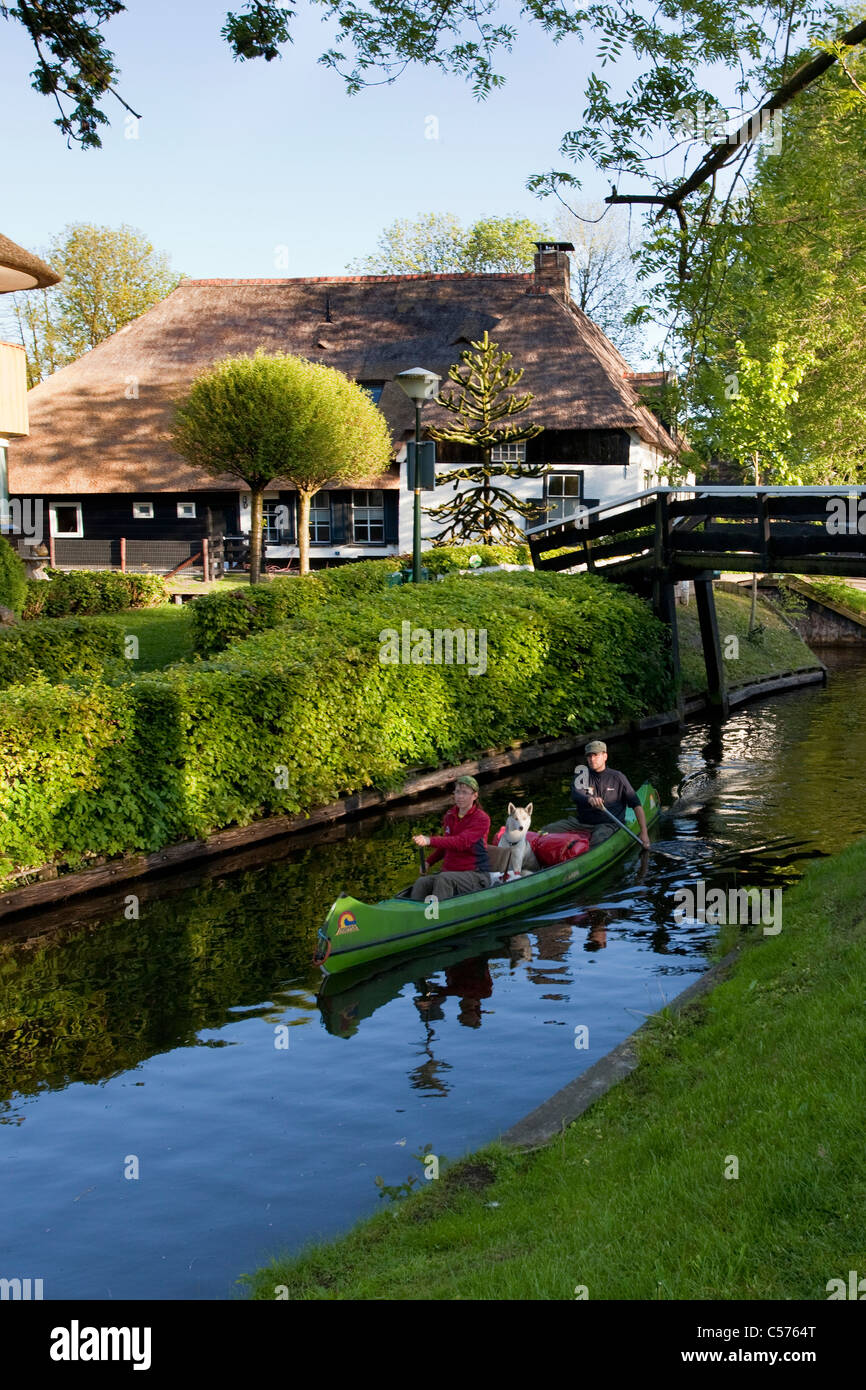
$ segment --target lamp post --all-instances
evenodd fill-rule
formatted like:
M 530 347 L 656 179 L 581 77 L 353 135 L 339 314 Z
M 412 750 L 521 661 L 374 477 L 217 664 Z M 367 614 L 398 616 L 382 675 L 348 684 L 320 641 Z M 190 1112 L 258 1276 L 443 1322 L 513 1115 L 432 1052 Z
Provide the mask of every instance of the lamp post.
M 420 421 L 421 409 L 425 402 L 435 398 L 438 394 L 440 377 L 434 373 L 419 367 L 400 372 L 395 379 L 415 406 L 415 462 L 413 528 L 413 583 L 420 583 L 421 574 L 421 479 L 420 460 L 421 426 Z

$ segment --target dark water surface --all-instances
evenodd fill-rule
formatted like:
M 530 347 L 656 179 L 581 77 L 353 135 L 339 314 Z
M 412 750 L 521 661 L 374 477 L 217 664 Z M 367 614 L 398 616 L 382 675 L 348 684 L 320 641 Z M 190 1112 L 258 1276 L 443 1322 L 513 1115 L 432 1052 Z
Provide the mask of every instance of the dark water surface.
M 82 920 L 76 908 L 50 933 L 34 919 L 30 939 L 0 939 L 0 1277 L 43 1278 L 45 1298 L 220 1298 L 232 1296 L 235 1279 L 273 1254 L 340 1231 L 379 1205 L 375 1176 L 395 1185 L 423 1172 L 416 1156 L 425 1146 L 450 1159 L 495 1137 L 606 1052 L 703 971 L 716 928 L 692 920 L 674 921 L 675 890 L 701 877 L 711 886 L 785 887 L 813 856 L 832 853 L 866 831 L 862 773 L 866 763 L 866 662 L 858 655 L 824 653 L 833 667 L 831 683 L 748 706 L 723 726 L 691 725 L 682 737 L 615 745 L 610 761 L 638 782 L 649 777 L 669 804 L 671 788 L 692 772 L 703 772 L 653 838 L 682 861 L 632 854 L 570 901 L 317 999 L 318 975 L 309 965 L 316 930 L 330 902 L 347 886 L 361 898 L 385 897 L 412 877 L 411 832 L 437 825 L 443 801 L 334 832 L 265 864 L 229 874 L 215 867 L 191 882 L 142 887 L 139 919 Z M 535 826 L 561 813 L 573 759 L 487 784 L 482 797 L 497 826 L 510 798 L 535 801 Z M 577 1026 L 589 1027 L 589 1049 L 575 1050 Z

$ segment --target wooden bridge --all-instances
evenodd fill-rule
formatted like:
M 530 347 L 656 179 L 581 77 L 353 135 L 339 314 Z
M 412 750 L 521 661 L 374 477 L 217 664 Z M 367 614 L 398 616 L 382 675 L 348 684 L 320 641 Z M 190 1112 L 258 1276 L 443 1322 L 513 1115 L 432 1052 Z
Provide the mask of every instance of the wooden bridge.
M 866 578 L 866 487 L 726 487 L 699 485 L 655 488 L 614 502 L 580 510 L 565 523 L 542 523 L 526 532 L 536 570 L 585 570 L 625 585 L 652 599 L 655 612 L 670 627 L 673 668 L 680 675 L 674 584 L 685 580 L 694 581 L 710 700 L 726 714 L 728 702 L 712 583 L 722 571 L 795 574 Z

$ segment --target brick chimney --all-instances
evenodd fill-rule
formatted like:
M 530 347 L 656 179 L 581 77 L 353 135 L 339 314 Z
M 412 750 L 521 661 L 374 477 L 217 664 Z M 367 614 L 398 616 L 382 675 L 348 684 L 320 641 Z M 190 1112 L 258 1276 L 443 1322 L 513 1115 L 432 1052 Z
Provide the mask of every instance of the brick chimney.
M 535 243 L 537 249 L 534 260 L 534 272 L 533 287 L 545 289 L 562 298 L 568 298 L 570 294 L 570 261 L 568 253 L 574 250 L 574 245 L 569 242 L 539 242 Z

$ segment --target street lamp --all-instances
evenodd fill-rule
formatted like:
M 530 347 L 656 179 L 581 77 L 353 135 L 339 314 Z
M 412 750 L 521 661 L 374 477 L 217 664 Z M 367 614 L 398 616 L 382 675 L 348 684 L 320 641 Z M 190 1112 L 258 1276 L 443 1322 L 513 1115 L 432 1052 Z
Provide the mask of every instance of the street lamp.
M 413 531 L 413 583 L 420 583 L 421 574 L 421 477 L 420 460 L 421 426 L 420 421 L 421 409 L 425 402 L 437 397 L 441 378 L 434 373 L 419 367 L 398 373 L 395 379 L 415 406 L 415 461 Z

